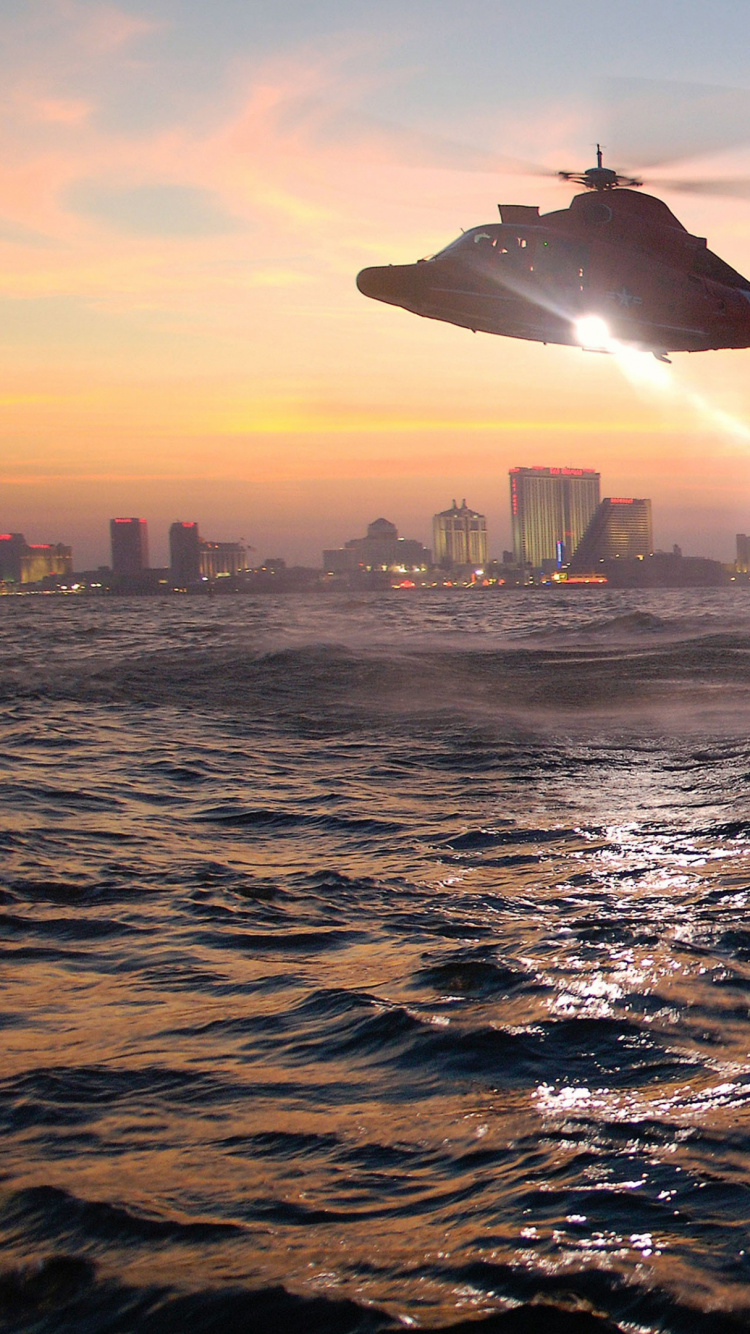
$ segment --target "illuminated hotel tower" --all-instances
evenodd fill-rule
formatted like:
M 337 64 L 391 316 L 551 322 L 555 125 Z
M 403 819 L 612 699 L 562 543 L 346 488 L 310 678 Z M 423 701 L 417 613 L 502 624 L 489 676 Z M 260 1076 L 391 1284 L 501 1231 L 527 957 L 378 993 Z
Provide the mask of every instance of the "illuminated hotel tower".
M 650 555 L 653 551 L 651 500 L 645 499 L 616 497 L 603 500 L 594 515 L 571 561 L 571 569 L 575 572 L 592 572 L 600 560 L 633 559 Z
M 111 546 L 112 552 L 112 570 L 115 575 L 127 579 L 136 577 L 149 568 L 147 526 L 145 519 L 133 518 L 115 518 L 110 521 Z
M 600 473 L 589 469 L 540 467 L 518 467 L 510 470 L 510 488 L 512 531 L 515 560 L 520 565 L 540 569 L 545 562 L 563 563 L 571 558 L 599 505 Z
M 459 508 L 454 500 L 451 509 L 436 514 L 433 519 L 433 543 L 435 563 L 447 568 L 464 565 L 483 566 L 487 560 L 486 517 L 468 508 L 465 498 Z

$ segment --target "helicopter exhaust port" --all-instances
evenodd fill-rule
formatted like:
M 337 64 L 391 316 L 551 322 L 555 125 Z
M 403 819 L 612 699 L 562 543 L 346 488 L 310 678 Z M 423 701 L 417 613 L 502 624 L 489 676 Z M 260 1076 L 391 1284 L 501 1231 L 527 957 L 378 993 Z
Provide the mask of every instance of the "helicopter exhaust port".
M 597 315 L 586 315 L 577 320 L 574 326 L 574 334 L 583 351 L 612 352 L 612 336 L 605 320 Z

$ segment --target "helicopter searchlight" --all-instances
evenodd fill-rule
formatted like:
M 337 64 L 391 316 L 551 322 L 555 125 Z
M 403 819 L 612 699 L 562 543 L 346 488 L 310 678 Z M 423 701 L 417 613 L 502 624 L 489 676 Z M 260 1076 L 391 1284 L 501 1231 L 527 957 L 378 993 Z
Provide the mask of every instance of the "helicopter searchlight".
M 583 316 L 576 321 L 575 326 L 576 339 L 583 351 L 612 352 L 612 337 L 606 321 L 600 316 L 594 314 Z

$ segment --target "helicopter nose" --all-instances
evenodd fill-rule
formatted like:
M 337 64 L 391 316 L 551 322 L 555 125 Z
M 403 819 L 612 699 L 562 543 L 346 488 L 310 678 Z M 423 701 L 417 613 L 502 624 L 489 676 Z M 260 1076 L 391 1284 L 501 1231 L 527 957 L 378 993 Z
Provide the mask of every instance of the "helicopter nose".
M 363 269 L 357 276 L 356 282 L 359 290 L 362 294 L 374 299 L 397 305 L 407 304 L 415 299 L 421 292 L 423 285 L 418 279 L 415 265 L 390 265 L 383 267 L 372 267 Z
M 392 266 L 387 267 L 369 267 L 364 269 L 357 275 L 356 282 L 359 291 L 364 295 L 373 299 L 388 300 L 394 289 L 393 279 L 389 280 L 389 274 L 392 270 Z

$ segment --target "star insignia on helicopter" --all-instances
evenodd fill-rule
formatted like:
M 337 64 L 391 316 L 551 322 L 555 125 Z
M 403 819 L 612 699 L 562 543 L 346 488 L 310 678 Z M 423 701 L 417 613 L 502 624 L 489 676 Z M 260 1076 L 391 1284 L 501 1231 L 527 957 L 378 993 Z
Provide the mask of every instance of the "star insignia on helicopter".
M 642 304 L 642 298 L 630 292 L 626 285 L 621 288 L 607 292 L 608 298 L 619 303 L 623 307 L 629 307 Z

